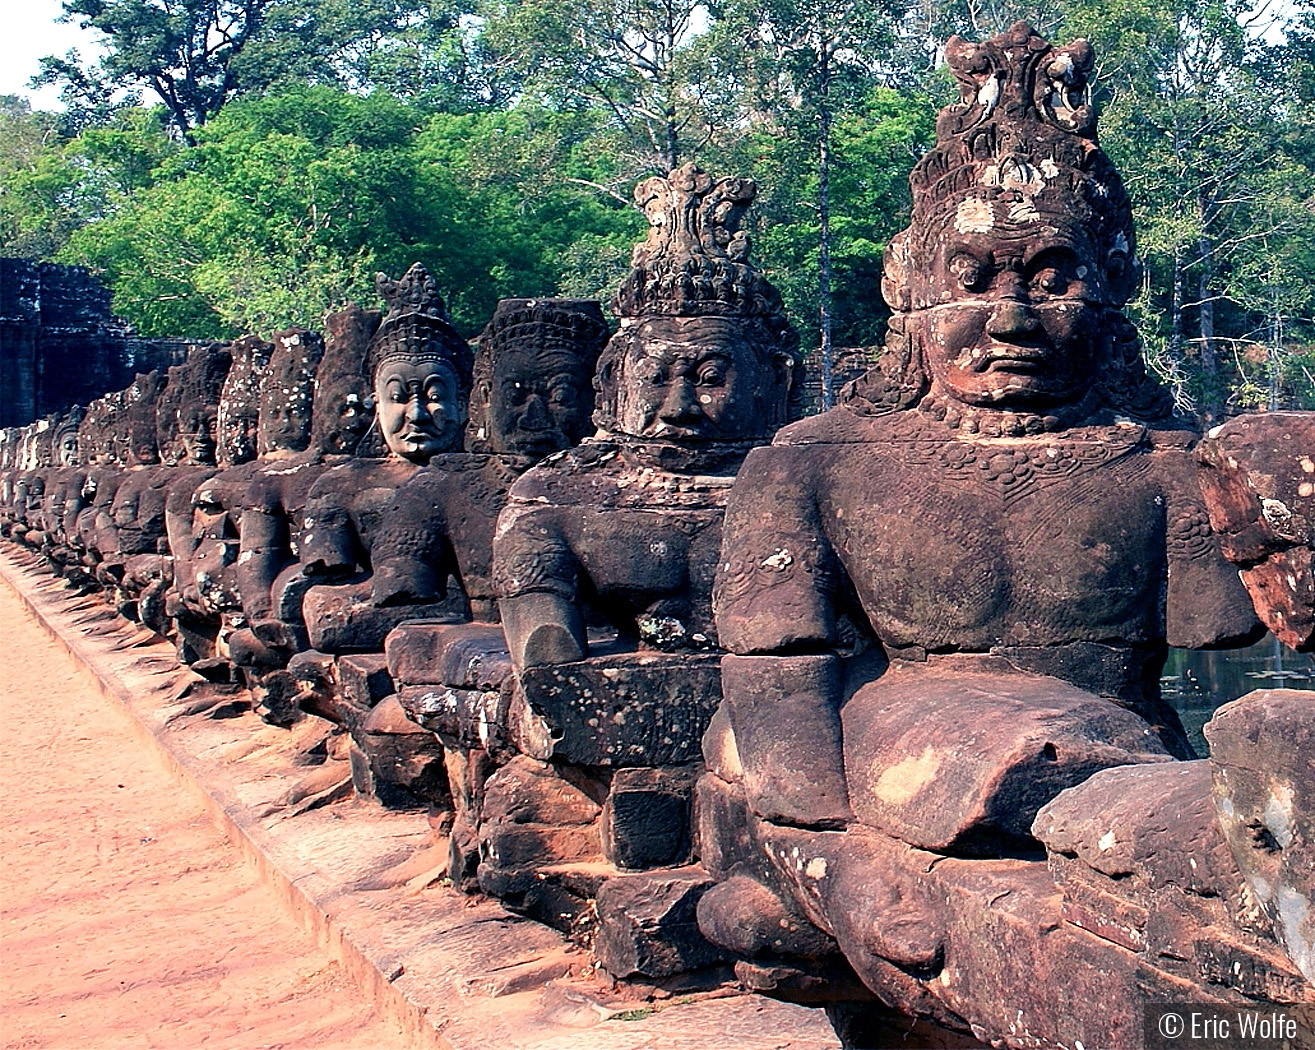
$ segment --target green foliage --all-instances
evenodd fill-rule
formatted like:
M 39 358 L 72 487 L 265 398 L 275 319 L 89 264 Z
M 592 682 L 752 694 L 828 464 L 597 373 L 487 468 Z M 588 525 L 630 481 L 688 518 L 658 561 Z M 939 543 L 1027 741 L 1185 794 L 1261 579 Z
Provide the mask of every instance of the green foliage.
M 1026 17 L 1055 40 L 1088 35 L 1101 56 L 1092 98 L 1101 110 L 1102 144 L 1123 172 L 1136 212 L 1146 282 L 1131 307 L 1152 365 L 1205 420 L 1245 408 L 1315 404 L 1315 0 L 1294 0 L 1286 41 L 1256 23 L 1266 9 L 1244 0 L 1065 0 L 1045 8 L 1031 0 L 951 0 L 913 5 L 874 0 L 64 0 L 69 16 L 101 34 L 109 52 L 98 65 L 51 57 L 44 79 L 62 85 L 71 106 L 64 116 L 31 113 L 18 100 L 0 100 L 0 238 L 7 253 L 84 262 L 106 275 L 118 311 L 148 333 L 214 336 L 308 324 L 348 297 L 372 303 L 374 271 L 397 273 L 419 258 L 437 275 L 459 328 L 476 333 L 501 297 L 558 294 L 611 297 L 646 226 L 629 197 L 636 180 L 689 159 L 711 172 L 755 176 L 761 189 L 751 217 L 755 257 L 779 287 L 807 345 L 863 346 L 880 341 L 887 312 L 879 293 L 882 249 L 908 219 L 907 171 L 931 141 L 935 111 L 955 94 L 936 57 L 951 31 L 981 37 Z M 154 92 L 164 106 L 143 109 L 132 92 Z
M 397 274 L 418 258 L 441 280 L 457 327 L 476 333 L 502 296 L 554 294 L 562 281 L 558 261 L 580 237 L 590 236 L 601 246 L 631 243 L 638 217 L 596 191 L 544 173 L 519 181 L 497 165 L 502 150 L 521 156 L 567 145 L 580 129 L 544 110 L 432 116 L 380 93 L 361 98 L 329 87 L 306 87 L 233 103 L 197 134 L 196 147 L 149 153 L 151 143 L 108 130 L 83 137 L 99 159 L 117 159 L 119 184 L 104 191 L 101 217 L 74 232 L 60 256 L 103 272 L 114 292 L 114 308 L 146 334 L 228 335 L 319 323 L 324 313 L 348 299 L 373 302 L 372 275 L 380 269 Z M 585 175 L 598 174 L 596 159 L 576 165 Z M 589 272 L 577 262 L 574 278 Z
M 888 311 L 880 295 L 881 256 L 890 237 L 907 224 L 910 202 L 907 175 L 914 162 L 932 141 L 935 115 L 927 101 L 876 86 L 856 105 L 839 118 L 833 128 L 831 186 L 832 255 L 836 343 L 841 346 L 873 345 L 881 341 Z M 815 159 L 811 143 L 764 132 L 754 136 L 755 153 L 750 165 L 762 185 L 754 254 L 780 288 L 806 347 L 817 345 L 818 229 Z
M 76 224 L 74 213 L 68 205 L 78 183 L 78 172 L 65 156 L 65 141 L 55 128 L 55 121 L 47 114 L 33 114 L 26 102 L 13 96 L 0 96 L 0 250 L 6 255 L 40 259 L 49 256 L 61 247 Z

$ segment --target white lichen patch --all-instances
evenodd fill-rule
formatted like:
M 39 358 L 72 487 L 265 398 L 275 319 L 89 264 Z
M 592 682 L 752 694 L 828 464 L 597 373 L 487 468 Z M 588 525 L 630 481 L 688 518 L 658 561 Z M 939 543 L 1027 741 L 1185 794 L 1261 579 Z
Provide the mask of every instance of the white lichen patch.
M 985 233 L 991 231 L 995 224 L 994 212 L 990 202 L 975 198 L 969 198 L 960 202 L 956 211 L 955 228 L 961 233 Z
M 820 880 L 826 877 L 827 871 L 827 863 L 825 859 L 820 857 L 815 857 L 810 859 L 805 867 L 804 872 L 807 877 L 816 880 Z
M 1262 816 L 1263 822 L 1281 848 L 1286 849 L 1292 845 L 1293 835 L 1294 792 L 1291 786 L 1281 782 L 1275 784 L 1266 803 Z
M 1009 218 L 1011 222 L 1018 223 L 1039 222 L 1040 214 L 1031 200 L 1015 201 L 1009 207 Z

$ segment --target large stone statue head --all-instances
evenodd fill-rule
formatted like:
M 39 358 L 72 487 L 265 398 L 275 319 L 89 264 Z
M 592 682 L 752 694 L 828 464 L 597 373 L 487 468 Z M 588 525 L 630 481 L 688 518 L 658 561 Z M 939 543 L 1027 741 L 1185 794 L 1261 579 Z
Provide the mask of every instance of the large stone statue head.
M 274 348 L 260 383 L 259 421 L 257 435 L 257 451 L 260 456 L 278 452 L 304 452 L 310 447 L 312 437 L 314 381 L 324 350 L 323 340 L 318 333 L 299 328 L 291 328 L 274 334 L 273 339 Z
M 537 460 L 574 445 L 593 432 L 594 393 L 592 381 L 599 356 L 608 334 L 599 304 L 591 299 L 503 299 L 480 337 L 475 362 L 467 445 L 469 451 L 523 456 Z
M 221 466 L 228 467 L 248 462 L 256 458 L 261 381 L 270 360 L 274 345 L 256 336 L 244 336 L 229 346 L 232 362 L 223 383 L 217 413 L 217 460 Z
M 388 309 L 371 343 L 369 358 L 381 434 L 390 452 L 422 465 L 436 454 L 460 449 L 471 385 L 472 355 L 469 347 L 452 326 L 436 283 L 424 266 L 416 262 L 398 281 L 378 273 L 375 284 Z
M 61 416 L 55 424 L 52 440 L 54 465 L 58 467 L 71 467 L 79 464 L 79 429 L 86 416 L 86 410 L 81 405 L 73 405 L 67 413 Z
M 168 390 L 177 392 L 168 401 L 172 402 L 175 419 L 173 430 L 177 447 L 177 462 L 193 465 L 208 465 L 216 463 L 218 407 L 225 380 L 234 359 L 228 346 L 202 344 L 191 347 L 184 362 L 170 368 Z
M 652 223 L 647 240 L 635 248 L 631 272 L 616 296 L 615 308 L 622 325 L 600 358 L 597 380 L 599 404 L 595 420 L 603 431 L 639 439 L 679 444 L 763 442 L 785 421 L 798 370 L 798 336 L 784 316 L 778 292 L 748 261 L 749 238 L 738 226 L 756 194 L 756 184 L 747 178 L 713 178 L 689 163 L 663 178 L 650 178 L 636 187 L 635 197 Z
M 154 465 L 160 462 L 159 444 L 157 426 L 157 407 L 159 399 L 167 384 L 168 375 L 158 370 L 147 374 L 138 374 L 125 392 L 124 405 L 126 440 L 123 461 L 129 467 Z
M 946 56 L 962 91 L 962 101 L 941 111 L 936 144 L 910 174 L 914 205 L 911 226 L 893 239 L 886 253 L 883 294 L 894 311 L 880 383 L 859 382 L 856 393 L 892 407 L 906 407 L 926 397 L 925 409 L 951 422 L 988 416 L 1001 433 L 1036 431 L 1063 417 L 1076 422 L 1103 410 L 1149 420 L 1167 415 L 1171 408 L 1163 391 L 1146 377 L 1135 335 L 1120 312 L 1138 282 L 1130 203 L 1115 168 L 1097 145 L 1094 109 L 1083 100 L 1094 58 L 1086 40 L 1054 48 L 1023 22 L 983 44 L 952 38 Z
M 116 461 L 116 434 L 121 422 L 122 391 L 114 391 L 92 400 L 87 407 L 85 419 L 78 430 L 78 460 L 87 465 L 105 465 Z
M 58 416 L 52 415 L 35 421 L 31 426 L 31 436 L 29 442 L 29 451 L 27 457 L 28 469 L 44 469 L 55 465 L 53 440 Z
M 7 427 L 0 431 L 0 469 L 7 470 L 14 469 L 16 458 L 16 452 L 20 435 L 19 429 L 15 427 Z
M 326 315 L 323 357 L 315 372 L 312 433 L 314 449 L 327 454 L 351 454 L 355 452 L 374 421 L 374 401 L 367 370 L 367 359 L 371 338 L 379 323 L 379 314 L 349 302 L 342 310 Z

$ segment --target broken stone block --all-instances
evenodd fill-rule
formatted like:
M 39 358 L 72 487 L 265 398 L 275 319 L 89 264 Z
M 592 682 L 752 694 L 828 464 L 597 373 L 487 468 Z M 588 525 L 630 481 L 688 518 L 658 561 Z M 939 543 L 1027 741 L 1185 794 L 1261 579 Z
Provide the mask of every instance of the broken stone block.
M 744 774 L 726 705 L 722 703 L 713 715 L 702 742 L 703 759 L 707 769 L 726 782 L 737 783 L 743 780 Z
M 596 926 L 594 899 L 599 887 L 613 871 L 606 863 L 561 863 L 545 870 L 522 869 L 506 870 L 485 865 L 479 869 L 478 888 L 483 892 L 500 900 L 505 906 L 565 933 L 582 943 L 588 943 Z
M 518 677 L 530 725 L 516 728 L 521 739 L 535 738 L 530 746 L 561 761 L 588 766 L 660 766 L 685 764 L 700 759 L 700 740 L 720 700 L 720 656 L 716 654 L 666 654 L 645 652 L 619 654 L 564 664 L 524 668 Z
M 338 661 L 337 673 L 341 695 L 344 701 L 360 711 L 369 711 L 386 698 L 394 694 L 395 688 L 393 680 L 389 674 L 382 654 L 372 653 L 343 656 Z
M 750 835 L 748 807 L 742 784 L 728 784 L 710 772 L 699 778 L 695 787 L 693 811 L 694 823 L 695 853 L 702 867 L 716 877 L 722 877 L 738 864 L 752 866 L 761 862 L 761 853 L 755 846 Z
M 798 909 L 760 881 L 738 872 L 715 886 L 700 898 L 697 908 L 697 918 L 700 929 L 711 942 L 743 957 L 764 955 L 817 958 L 838 952 L 835 942 L 799 913 Z
M 444 757 L 455 810 L 452 829 L 449 839 L 449 874 L 454 886 L 467 892 L 478 891 L 477 877 L 480 858 L 480 847 L 478 826 L 482 809 L 485 784 L 495 767 L 488 754 L 481 750 L 444 747 Z
M 594 825 L 601 813 L 602 787 L 575 771 L 520 756 L 498 770 L 485 783 L 481 817 L 485 823 L 502 822 L 524 824 L 564 825 Z
M 1204 729 L 1210 748 L 1214 795 L 1219 820 L 1235 860 L 1272 925 L 1276 938 L 1308 981 L 1315 983 L 1315 693 L 1295 690 L 1258 690 L 1220 708 Z
M 1110 766 L 1173 761 L 1149 724 L 1122 707 L 1054 678 L 1020 674 L 1004 663 L 977 661 L 965 672 L 950 661 L 913 665 L 896 661 L 885 675 L 860 689 L 843 709 L 844 743 L 851 801 L 859 820 L 920 848 L 969 855 L 999 855 L 1032 843 L 1030 828 L 1038 810 L 1063 790 Z
M 1106 877 L 1121 881 L 1130 875 L 1145 894 L 1169 885 L 1200 896 L 1237 896 L 1242 878 L 1221 834 L 1215 832 L 1210 762 L 1200 761 L 1117 767 L 1100 771 L 1080 785 L 1064 791 L 1039 811 L 1032 832 L 1052 854 L 1070 854 Z
M 511 664 L 501 626 L 494 624 L 470 623 L 455 624 L 413 619 L 402 623 L 389 634 L 385 646 L 389 670 L 397 681 L 407 684 L 441 684 L 454 687 L 486 691 L 498 689 L 511 672 Z
M 1240 416 L 1211 431 L 1197 449 L 1201 487 L 1212 527 L 1219 534 L 1222 553 L 1241 568 L 1242 579 L 1263 622 L 1285 644 L 1302 652 L 1315 648 L 1315 564 L 1311 546 L 1315 541 L 1315 412 L 1276 412 Z
M 1156 939 L 1154 928 L 1165 929 L 1167 912 L 1203 924 L 1243 910 L 1241 876 L 1215 821 L 1208 761 L 1116 767 L 1099 772 L 1081 785 L 1066 790 L 1039 811 L 1032 833 L 1047 847 L 1049 868 L 1064 893 L 1063 915 L 1068 922 L 1134 952 L 1144 952 Z M 1205 898 L 1215 899 L 1217 909 L 1206 903 Z
M 596 797 L 601 794 L 601 785 L 593 785 L 571 772 L 520 755 L 490 777 L 485 784 L 480 823 L 481 865 L 503 872 L 540 869 L 545 866 L 569 861 L 602 860 L 598 826 L 602 808 Z
M 691 843 L 690 812 L 694 773 L 691 767 L 669 768 L 626 768 L 615 772 L 602 814 L 602 840 L 604 856 L 619 868 L 639 870 L 685 863 L 689 858 Z
M 697 868 L 629 875 L 608 880 L 599 888 L 597 896 L 598 928 L 594 949 L 601 964 L 616 977 L 632 976 L 665 977 L 724 961 L 725 955 L 704 937 L 698 927 L 696 911 L 700 897 L 715 884 Z
M 405 620 L 423 618 L 455 620 L 462 614 L 454 602 L 379 607 L 375 605 L 367 582 L 334 586 L 322 584 L 309 588 L 302 611 L 311 644 L 317 648 L 337 653 L 362 652 L 372 653 L 382 650 L 389 633 Z
M 509 712 L 511 700 L 510 691 L 467 689 L 438 684 L 420 685 L 402 685 L 399 694 L 402 704 L 412 718 L 453 747 L 475 748 L 498 754 L 507 751 Z
M 373 708 L 352 734 L 356 748 L 366 759 L 369 771 L 354 769 L 354 778 L 359 794 L 375 797 L 388 808 L 410 808 L 417 800 L 446 807 L 452 805 L 442 745 L 431 734 L 410 720 L 395 697 L 390 697 Z

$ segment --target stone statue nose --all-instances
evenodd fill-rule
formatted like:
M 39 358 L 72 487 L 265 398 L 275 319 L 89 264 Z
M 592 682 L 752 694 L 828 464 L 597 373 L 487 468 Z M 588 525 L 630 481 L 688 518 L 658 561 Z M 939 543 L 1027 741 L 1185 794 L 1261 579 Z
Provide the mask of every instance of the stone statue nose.
M 701 414 L 695 397 L 693 384 L 686 377 L 678 377 L 672 381 L 667 395 L 663 402 L 660 413 L 661 418 L 667 421 L 686 420 Z
M 545 429 L 549 426 L 550 420 L 542 397 L 536 394 L 532 394 L 527 397 L 520 422 L 522 429 L 531 430 Z
M 1036 332 L 1040 326 L 1040 319 L 1029 304 L 1018 299 L 1011 298 L 1000 302 L 995 308 L 988 319 L 986 327 L 987 334 L 999 337 L 1026 335 Z
M 408 399 L 406 406 L 405 419 L 409 422 L 418 422 L 422 420 L 430 414 L 428 409 L 422 397 L 417 396 Z

